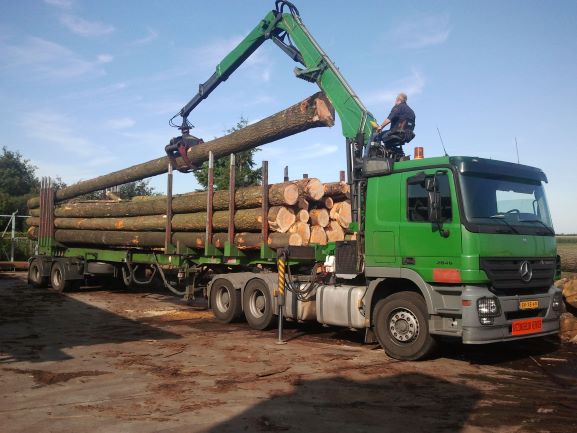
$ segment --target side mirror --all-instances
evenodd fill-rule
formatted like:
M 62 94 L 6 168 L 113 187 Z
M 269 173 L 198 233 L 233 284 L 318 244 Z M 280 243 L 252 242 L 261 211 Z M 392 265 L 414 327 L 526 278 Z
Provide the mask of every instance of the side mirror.
M 436 175 L 434 176 L 427 176 L 425 179 L 424 184 L 425 188 L 429 193 L 437 191 L 437 179 Z
M 440 223 L 441 219 L 441 196 L 439 191 L 434 190 L 432 191 L 428 191 L 429 201 L 428 214 L 428 218 L 430 222 L 436 223 Z

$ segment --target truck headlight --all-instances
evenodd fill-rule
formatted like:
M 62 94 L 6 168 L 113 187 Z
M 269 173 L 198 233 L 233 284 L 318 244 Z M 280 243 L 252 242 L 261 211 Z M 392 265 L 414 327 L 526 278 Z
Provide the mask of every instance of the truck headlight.
M 477 299 L 477 309 L 479 318 L 482 325 L 492 325 L 495 317 L 497 317 L 501 314 L 499 300 L 495 297 L 485 297 Z
M 551 306 L 553 310 L 558 311 L 560 310 L 563 299 L 562 298 L 562 294 L 558 292 L 554 294 L 552 301 Z

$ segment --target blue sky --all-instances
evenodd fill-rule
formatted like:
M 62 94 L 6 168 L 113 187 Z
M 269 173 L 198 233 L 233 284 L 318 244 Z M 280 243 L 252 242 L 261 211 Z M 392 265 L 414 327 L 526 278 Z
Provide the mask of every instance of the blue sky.
M 436 127 L 440 128 L 448 153 L 516 161 L 515 136 L 518 140 L 521 163 L 542 167 L 549 177 L 548 193 L 557 232 L 577 232 L 577 1 L 434 1 L 411 2 L 295 0 L 306 25 L 379 121 L 388 114 L 397 92 L 405 91 L 417 116 L 416 138 L 410 145 L 424 146 L 426 157 L 442 154 Z M 182 107 L 211 74 L 219 60 L 274 6 L 273 0 L 221 1 L 3 0 L 0 9 L 0 144 L 21 152 L 38 166 L 40 175 L 59 176 L 69 184 L 161 156 L 166 142 L 178 132 L 168 126 L 168 119 Z M 220 135 L 243 116 L 253 122 L 287 107 L 318 90 L 315 86 L 293 77 L 293 62 L 269 42 L 192 113 L 193 133 L 207 140 Z M 288 164 L 291 178 L 307 173 L 324 181 L 337 180 L 339 170 L 345 168 L 344 143 L 339 126 L 317 129 L 263 147 L 257 158 L 270 160 L 271 182 L 282 180 L 282 168 Z M 177 174 L 174 188 L 179 193 L 197 188 L 192 175 Z M 151 180 L 161 193 L 166 188 L 164 175 Z

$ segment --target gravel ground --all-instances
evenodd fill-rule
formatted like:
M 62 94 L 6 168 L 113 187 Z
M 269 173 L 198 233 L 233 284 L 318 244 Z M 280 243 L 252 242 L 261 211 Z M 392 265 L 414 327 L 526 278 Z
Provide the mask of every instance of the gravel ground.
M 388 358 L 378 346 L 362 344 L 362 333 L 316 325 L 287 324 L 285 345 L 275 345 L 275 331 L 256 332 L 243 323 L 224 325 L 216 322 L 210 312 L 183 304 L 176 298 L 151 290 L 114 292 L 102 287 L 63 295 L 26 287 L 25 274 L 0 274 L 0 431 L 7 432 L 312 432 L 577 432 L 577 348 L 573 345 L 561 345 L 556 339 L 532 340 L 505 345 L 466 347 L 456 344 L 444 346 L 434 359 L 422 362 L 401 362 Z

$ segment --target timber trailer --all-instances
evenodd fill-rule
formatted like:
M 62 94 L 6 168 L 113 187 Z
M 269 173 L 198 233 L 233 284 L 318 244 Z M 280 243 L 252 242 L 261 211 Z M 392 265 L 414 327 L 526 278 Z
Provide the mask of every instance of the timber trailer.
M 348 240 L 319 245 L 270 249 L 267 245 L 268 180 L 267 165 L 263 163 L 262 244 L 259 251 L 240 251 L 234 244 L 234 221 L 229 222 L 228 240 L 222 249 L 212 244 L 212 157 L 209 166 L 206 240 L 203 251 L 171 244 L 171 217 L 172 165 L 168 167 L 168 187 L 166 241 L 163 249 L 70 247 L 54 241 L 54 191 L 49 182 L 42 183 L 38 254 L 30 258 L 29 282 L 37 287 L 51 285 L 56 292 L 80 285 L 88 277 L 110 276 L 122 278 L 126 284 L 142 281 L 142 270 L 159 275 L 166 287 L 188 299 L 201 290 L 217 320 L 228 323 L 244 317 L 252 329 L 266 329 L 278 323 L 280 340 L 283 320 L 315 322 L 365 331 L 365 342 L 379 342 L 387 354 L 397 359 L 414 360 L 429 356 L 439 339 L 454 339 L 466 344 L 480 344 L 557 334 L 562 298 L 553 281 L 560 272 L 553 229 L 543 185 L 548 179 L 540 169 L 523 165 L 472 157 L 449 156 L 408 160 L 369 156 L 376 121 L 302 22 L 296 7 L 288 1 L 277 0 L 274 8 L 217 66 L 214 73 L 175 117 L 182 116 L 181 136 L 172 140 L 168 153 L 199 142 L 188 133 L 190 128 L 187 118 L 193 109 L 240 66 L 268 38 L 303 67 L 294 68 L 297 77 L 318 85 L 333 105 L 340 118 L 346 143 L 347 180 L 351 193 L 352 217 Z M 234 207 L 234 181 L 229 189 Z

